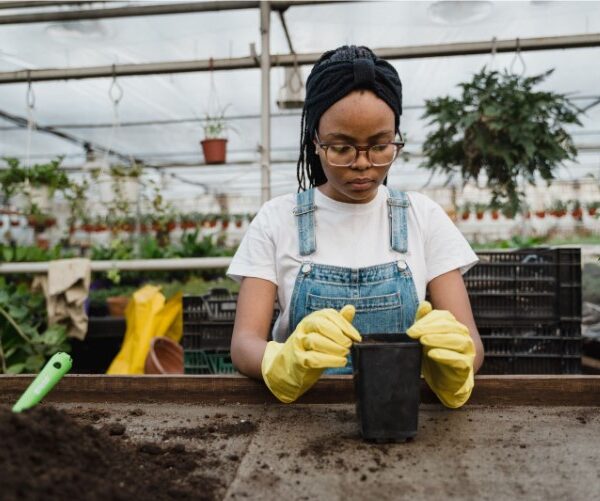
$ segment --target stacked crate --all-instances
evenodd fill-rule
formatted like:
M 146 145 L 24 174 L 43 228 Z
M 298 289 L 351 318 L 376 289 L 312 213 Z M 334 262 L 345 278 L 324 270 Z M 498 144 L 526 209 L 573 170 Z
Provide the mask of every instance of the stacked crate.
M 237 295 L 229 293 L 226 289 L 213 289 L 208 294 L 200 296 L 187 295 L 183 297 L 183 333 L 182 344 L 184 351 L 184 369 L 186 374 L 230 374 L 235 372 L 230 355 L 230 347 L 235 317 L 237 301 Z M 275 321 L 278 311 L 275 307 L 273 321 Z
M 541 248 L 501 252 L 482 252 L 478 254 L 480 262 L 465 274 L 465 280 L 475 318 L 485 349 L 485 360 L 481 374 L 581 374 L 581 261 L 580 249 L 559 249 Z

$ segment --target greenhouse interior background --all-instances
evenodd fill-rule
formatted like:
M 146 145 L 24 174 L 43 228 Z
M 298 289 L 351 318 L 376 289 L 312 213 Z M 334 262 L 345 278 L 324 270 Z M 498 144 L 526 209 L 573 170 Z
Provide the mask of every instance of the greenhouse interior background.
M 0 2 L 0 139 L 2 190 L 0 225 L 1 268 L 5 286 L 47 270 L 47 263 L 60 258 L 91 258 L 93 275 L 85 310 L 90 319 L 108 314 L 108 298 L 129 296 L 147 281 L 158 284 L 168 299 L 176 293 L 205 294 L 216 287 L 235 294 L 239 285 L 224 277 L 225 268 L 257 211 L 266 200 L 297 190 L 296 172 L 305 81 L 312 66 L 323 52 L 345 44 L 366 45 L 392 62 L 403 83 L 403 110 L 400 129 L 407 144 L 389 172 L 388 186 L 424 193 L 439 203 L 477 251 L 545 246 L 577 246 L 582 255 L 584 303 L 600 304 L 598 257 L 600 249 L 600 6 L 599 2 L 504 1 L 440 2 L 120 2 L 4 2 Z M 522 171 L 513 178 L 521 205 L 494 202 L 486 168 L 475 178 L 464 178 L 457 163 L 451 173 L 427 165 L 433 151 L 426 141 L 436 126 L 427 106 L 444 97 L 462 102 L 462 87 L 481 71 L 514 76 L 519 82 L 548 72 L 532 86 L 531 92 L 547 92 L 577 111 L 577 118 L 560 124 L 563 156 L 552 161 L 552 182 L 545 181 L 538 168 L 528 180 Z M 216 138 L 227 148 L 223 159 L 207 159 L 201 142 Z M 12 370 L 26 370 L 22 359 Z M 36 327 L 45 328 L 42 311 Z M 595 308 L 590 323 L 600 322 Z M 86 370 L 106 371 L 106 364 Z

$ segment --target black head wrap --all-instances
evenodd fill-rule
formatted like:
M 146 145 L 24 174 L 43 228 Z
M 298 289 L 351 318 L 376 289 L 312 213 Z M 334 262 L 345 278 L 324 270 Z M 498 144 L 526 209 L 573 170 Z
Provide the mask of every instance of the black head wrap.
M 325 52 L 312 69 L 306 83 L 306 97 L 301 122 L 301 149 L 297 167 L 297 174 L 300 190 L 307 189 L 306 183 L 308 179 L 308 187 L 321 185 L 327 181 L 322 168 L 319 157 L 315 150 L 312 141 L 320 119 L 327 109 L 354 90 L 361 89 L 370 90 L 389 105 L 395 116 L 395 130 L 399 132 L 399 124 L 402 111 L 402 85 L 397 72 L 391 64 L 376 56 L 367 46 L 341 46 L 334 50 Z

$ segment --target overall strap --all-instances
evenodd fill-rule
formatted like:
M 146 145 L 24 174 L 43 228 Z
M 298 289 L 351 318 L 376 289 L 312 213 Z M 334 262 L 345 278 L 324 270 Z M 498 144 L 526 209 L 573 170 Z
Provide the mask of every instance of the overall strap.
M 402 253 L 406 253 L 408 249 L 407 211 L 410 204 L 406 193 L 399 190 L 389 188 L 389 197 L 387 201 L 389 209 L 390 225 L 390 240 L 391 248 L 396 251 Z
M 297 206 L 293 209 L 293 213 L 296 217 L 298 231 L 299 249 L 300 255 L 305 256 L 312 254 L 316 251 L 315 221 L 314 216 L 315 207 L 314 202 L 314 188 L 296 194 Z

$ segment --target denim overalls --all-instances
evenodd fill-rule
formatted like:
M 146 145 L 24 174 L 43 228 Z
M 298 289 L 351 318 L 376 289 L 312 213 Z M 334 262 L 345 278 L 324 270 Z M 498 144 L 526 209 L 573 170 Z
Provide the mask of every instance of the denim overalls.
M 418 298 L 411 272 L 405 259 L 407 251 L 407 213 L 409 202 L 406 193 L 390 189 L 388 203 L 390 222 L 390 247 L 399 253 L 398 260 L 390 263 L 354 269 L 313 263 L 310 257 L 316 250 L 314 188 L 297 194 L 297 206 L 293 209 L 297 222 L 299 241 L 299 254 L 305 258 L 302 264 L 295 283 L 290 305 L 290 318 L 288 336 L 293 332 L 299 322 L 311 312 L 325 308 L 332 308 L 339 310 L 346 304 L 355 305 L 356 313 L 353 324 L 361 334 L 395 334 L 404 332 L 413 324 L 418 304 Z M 347 367 L 327 370 L 326 374 L 352 374 L 351 360 L 349 356 Z

